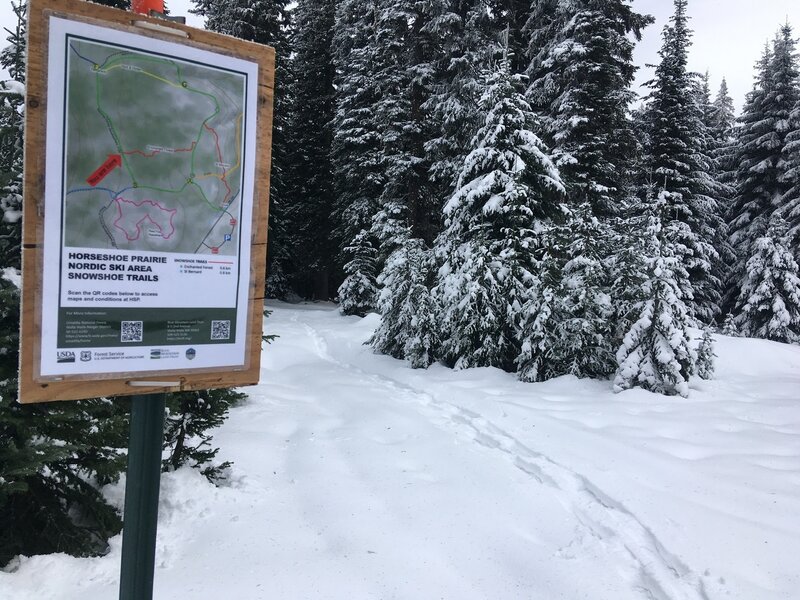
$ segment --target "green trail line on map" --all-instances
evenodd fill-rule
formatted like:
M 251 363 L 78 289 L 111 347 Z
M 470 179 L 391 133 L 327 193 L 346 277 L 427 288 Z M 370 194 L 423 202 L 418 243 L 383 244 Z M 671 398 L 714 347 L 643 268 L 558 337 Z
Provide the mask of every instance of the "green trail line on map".
M 239 252 L 244 155 L 246 74 L 209 64 L 135 50 L 120 51 L 120 47 L 82 38 L 70 43 L 66 134 L 65 243 L 70 246 L 129 249 L 177 253 L 206 253 L 235 255 Z M 165 235 L 155 203 L 163 209 L 177 210 Z
M 190 183 L 194 186 L 203 200 L 214 210 L 222 212 L 225 208 L 225 202 L 230 196 L 229 190 L 220 206 L 215 206 L 206 196 L 202 188 L 194 182 L 196 152 L 205 129 L 209 130 L 215 138 L 219 161 L 222 162 L 222 156 L 218 141 L 218 136 L 214 128 L 207 124 L 221 112 L 219 100 L 212 94 L 192 88 L 183 78 L 179 65 L 167 59 L 160 59 L 144 56 L 131 55 L 122 53 L 108 57 L 101 65 L 95 64 L 96 96 L 97 109 L 107 123 L 111 135 L 122 157 L 123 165 L 131 178 L 134 187 L 175 194 L 182 192 Z M 184 185 L 177 189 L 168 189 L 140 184 L 128 161 L 128 155 L 132 153 L 140 153 L 147 156 L 142 150 L 125 151 L 111 117 L 101 107 L 101 73 L 106 73 L 119 68 L 127 69 L 145 76 L 150 77 L 174 88 L 207 97 L 214 103 L 215 111 L 201 122 L 196 139 L 191 142 L 191 154 L 190 171 Z M 129 63 L 137 61 L 171 66 L 175 68 L 178 82 L 172 81 L 139 67 L 132 67 Z M 228 172 L 224 172 L 222 176 L 223 183 L 228 187 L 226 179 Z M 177 151 L 187 151 L 185 148 Z

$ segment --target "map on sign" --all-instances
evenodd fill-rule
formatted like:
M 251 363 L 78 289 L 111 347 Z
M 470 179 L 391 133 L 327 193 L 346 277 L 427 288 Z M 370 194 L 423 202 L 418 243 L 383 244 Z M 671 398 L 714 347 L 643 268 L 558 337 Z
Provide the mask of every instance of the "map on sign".
M 239 73 L 71 35 L 67 37 L 67 93 L 65 149 L 64 245 L 72 247 L 236 256 L 238 252 L 241 208 L 245 75 Z
M 257 47 L 209 34 L 196 34 L 205 41 L 179 35 L 182 29 L 159 25 L 155 35 L 121 12 L 122 22 L 85 22 L 81 16 L 49 16 L 47 20 L 45 153 L 41 291 L 41 334 L 38 371 L 40 378 L 80 377 L 248 368 L 254 328 L 251 291 L 257 289 L 253 258 L 257 168 L 261 114 L 268 118 L 269 96 L 259 96 L 259 84 L 270 71 Z M 267 225 L 259 221 L 260 233 Z

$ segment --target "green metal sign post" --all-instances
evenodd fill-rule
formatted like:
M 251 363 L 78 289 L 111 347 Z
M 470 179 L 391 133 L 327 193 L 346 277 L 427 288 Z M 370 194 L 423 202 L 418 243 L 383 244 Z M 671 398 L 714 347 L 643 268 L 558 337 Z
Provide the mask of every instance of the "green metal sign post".
M 129 445 L 125 497 L 119 600 L 152 600 L 162 452 L 164 430 L 165 394 L 132 395 Z

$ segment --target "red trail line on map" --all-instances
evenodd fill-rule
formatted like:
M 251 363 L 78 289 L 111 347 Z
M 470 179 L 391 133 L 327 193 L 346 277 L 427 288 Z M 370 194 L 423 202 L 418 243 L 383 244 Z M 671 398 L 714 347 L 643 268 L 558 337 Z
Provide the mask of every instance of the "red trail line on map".
M 146 158 L 151 158 L 163 152 L 169 154 L 175 152 L 192 152 L 196 146 L 196 142 L 193 141 L 189 148 L 180 148 L 172 149 L 171 153 L 163 150 L 154 150 L 150 153 L 146 153 L 141 150 L 132 150 L 123 152 L 123 154 L 128 155 L 137 154 L 142 156 Z
M 227 170 L 223 169 L 223 173 L 220 179 L 223 183 L 227 191 L 221 203 L 221 207 L 225 205 L 232 192 L 232 191 L 226 179 L 227 174 Z M 219 143 L 219 137 L 217 133 L 214 129 L 210 127 L 206 124 L 203 126 L 210 131 L 214 137 L 215 141 L 217 154 L 218 158 L 218 162 L 222 163 L 223 161 L 222 155 Z
M 114 222 L 114 226 L 125 234 L 127 241 L 137 241 L 141 236 L 142 230 L 141 226 L 147 219 L 160 230 L 162 238 L 166 240 L 171 238 L 175 231 L 173 219 L 178 209 L 168 209 L 162 206 L 157 202 L 146 200 L 138 202 L 118 197 L 114 199 L 117 202 L 118 216 Z M 131 237 L 126 229 L 118 224 L 124 219 L 122 208 L 122 203 L 131 204 L 138 208 L 146 204 L 158 209 L 169 214 L 169 232 L 166 236 L 163 228 L 151 218 L 149 213 L 145 214 L 139 221 L 135 223 L 136 231 L 135 237 Z

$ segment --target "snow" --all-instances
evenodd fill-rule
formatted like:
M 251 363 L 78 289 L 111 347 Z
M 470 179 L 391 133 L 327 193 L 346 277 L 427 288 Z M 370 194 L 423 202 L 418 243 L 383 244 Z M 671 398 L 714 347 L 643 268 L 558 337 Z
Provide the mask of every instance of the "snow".
M 25 85 L 22 83 L 12 79 L 5 79 L 0 82 L 0 93 L 13 94 L 25 96 Z
M 21 288 L 21 274 L 19 270 L 15 268 L 11 267 L 5 267 L 0 270 L 0 278 L 10 282 L 17 288 Z
M 513 375 L 489 368 L 454 371 L 438 365 L 417 371 L 364 345 L 379 318 L 341 317 L 333 304 L 291 305 L 276 303 L 266 331 L 280 336 L 264 353 L 261 385 L 246 389 L 250 397 L 215 434 L 221 459 L 235 461 L 228 485 L 215 489 L 197 472 L 187 468 L 163 475 L 154 597 L 161 599 L 278 598 L 371 599 L 375 598 L 524 599 L 786 600 L 797 597 L 800 581 L 797 559 L 800 547 L 800 347 L 759 340 L 716 336 L 717 374 L 713 381 L 692 380 L 690 398 L 661 396 L 635 389 L 613 395 L 611 383 L 564 377 L 538 384 L 519 383 Z M 16 600 L 97 600 L 116 597 L 120 544 L 117 537 L 107 557 L 82 559 L 53 555 L 20 559 L 14 572 L 0 574 L 0 597 Z M 105 489 L 112 502 L 122 504 L 122 484 Z

